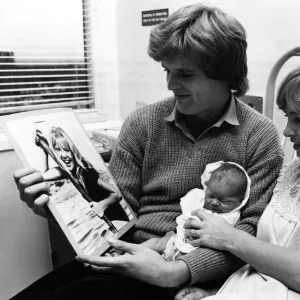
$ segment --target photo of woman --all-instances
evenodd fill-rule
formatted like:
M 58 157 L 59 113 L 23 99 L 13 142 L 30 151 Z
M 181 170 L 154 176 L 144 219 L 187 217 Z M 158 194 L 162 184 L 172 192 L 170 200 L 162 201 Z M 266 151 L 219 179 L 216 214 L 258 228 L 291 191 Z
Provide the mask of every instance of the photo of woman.
M 40 174 L 47 196 L 47 206 L 61 228 L 77 254 L 94 255 L 101 255 L 109 248 L 108 239 L 113 237 L 117 239 L 136 223 L 135 214 L 120 192 L 107 166 L 93 145 L 89 137 L 71 109 L 51 110 L 17 114 L 9 117 L 4 126 L 7 135 L 24 165 L 32 168 Z
M 35 142 L 37 146 L 41 147 L 45 154 L 46 162 L 45 160 L 46 169 L 43 176 L 46 181 L 58 180 L 64 178 L 69 178 L 85 199 L 90 202 L 92 207 L 99 217 L 103 218 L 108 224 L 113 232 L 117 232 L 110 220 L 117 220 L 128 221 L 128 217 L 119 203 L 122 197 L 114 186 L 109 183 L 109 177 L 107 172 L 96 171 L 92 165 L 82 156 L 72 141 L 62 128 L 58 127 L 52 127 L 49 135 L 50 145 L 45 137 L 40 130 L 36 130 Z M 49 169 L 48 160 L 49 154 L 58 165 L 59 166 Z

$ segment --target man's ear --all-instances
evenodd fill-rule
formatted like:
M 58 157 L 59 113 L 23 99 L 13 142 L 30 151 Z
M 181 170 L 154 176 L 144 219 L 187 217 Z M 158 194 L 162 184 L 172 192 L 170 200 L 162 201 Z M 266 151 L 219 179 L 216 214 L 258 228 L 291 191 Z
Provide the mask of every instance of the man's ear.
M 208 180 L 203 183 L 207 186 L 209 182 L 209 180 Z

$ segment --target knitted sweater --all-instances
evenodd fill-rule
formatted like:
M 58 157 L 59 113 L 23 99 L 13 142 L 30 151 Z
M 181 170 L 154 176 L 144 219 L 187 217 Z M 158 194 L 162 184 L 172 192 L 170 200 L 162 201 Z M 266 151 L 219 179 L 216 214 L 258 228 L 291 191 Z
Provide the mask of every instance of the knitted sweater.
M 123 195 L 138 216 L 138 220 L 134 228 L 133 237 L 134 242 L 140 243 L 152 237 L 162 236 L 167 232 L 176 229 L 176 217 L 181 214 L 180 199 L 190 190 L 196 188 L 202 188 L 200 177 L 208 163 L 219 161 L 229 161 L 238 163 L 246 170 L 252 181 L 250 197 L 248 202 L 241 212 L 241 219 L 235 226 L 253 235 L 256 234 L 256 226 L 263 211 L 271 198 L 273 189 L 282 164 L 283 154 L 277 130 L 271 121 L 243 103 L 236 99 L 236 114 L 240 125 L 234 126 L 224 121 L 220 127 L 213 127 L 196 142 L 188 138 L 174 122 L 169 122 L 164 119 L 174 110 L 175 102 L 174 97 L 146 106 L 131 113 L 125 121 L 110 163 L 110 169 Z M 191 276 L 191 283 L 225 279 L 245 263 L 228 253 L 201 247 L 180 258 L 186 262 L 190 270 Z

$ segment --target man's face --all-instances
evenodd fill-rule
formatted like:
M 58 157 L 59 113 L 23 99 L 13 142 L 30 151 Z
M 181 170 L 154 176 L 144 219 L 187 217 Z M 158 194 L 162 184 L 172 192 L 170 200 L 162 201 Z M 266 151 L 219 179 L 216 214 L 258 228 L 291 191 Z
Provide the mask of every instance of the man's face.
M 191 58 L 183 61 L 176 59 L 170 59 L 162 60 L 161 63 L 167 74 L 167 79 L 168 89 L 172 91 L 176 100 L 176 109 L 181 113 L 187 115 L 196 115 L 201 118 L 206 118 L 212 115 L 218 114 L 219 111 L 224 108 L 225 103 L 228 101 L 229 95 L 229 91 L 228 84 L 223 81 L 218 81 L 210 79 L 200 70 L 195 59 Z

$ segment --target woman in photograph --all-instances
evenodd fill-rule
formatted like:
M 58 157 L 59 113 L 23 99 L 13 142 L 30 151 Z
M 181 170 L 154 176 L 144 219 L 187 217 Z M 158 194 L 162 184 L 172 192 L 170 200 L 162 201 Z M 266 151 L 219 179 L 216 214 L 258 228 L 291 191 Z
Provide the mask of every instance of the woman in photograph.
M 119 220 L 128 221 L 128 218 L 125 212 L 119 203 L 122 197 L 121 196 L 117 189 L 108 182 L 109 176 L 106 171 L 99 172 L 82 156 L 73 142 L 63 129 L 59 127 L 52 127 L 49 136 L 50 146 L 47 139 L 40 130 L 36 130 L 35 141 L 36 145 L 42 148 L 45 154 L 45 171 L 43 175 L 45 181 L 50 181 L 59 180 L 65 178 L 69 178 L 85 199 L 91 203 L 91 206 L 99 217 L 104 218 L 112 227 L 110 220 Z M 49 154 L 57 164 L 57 167 L 49 168 Z

